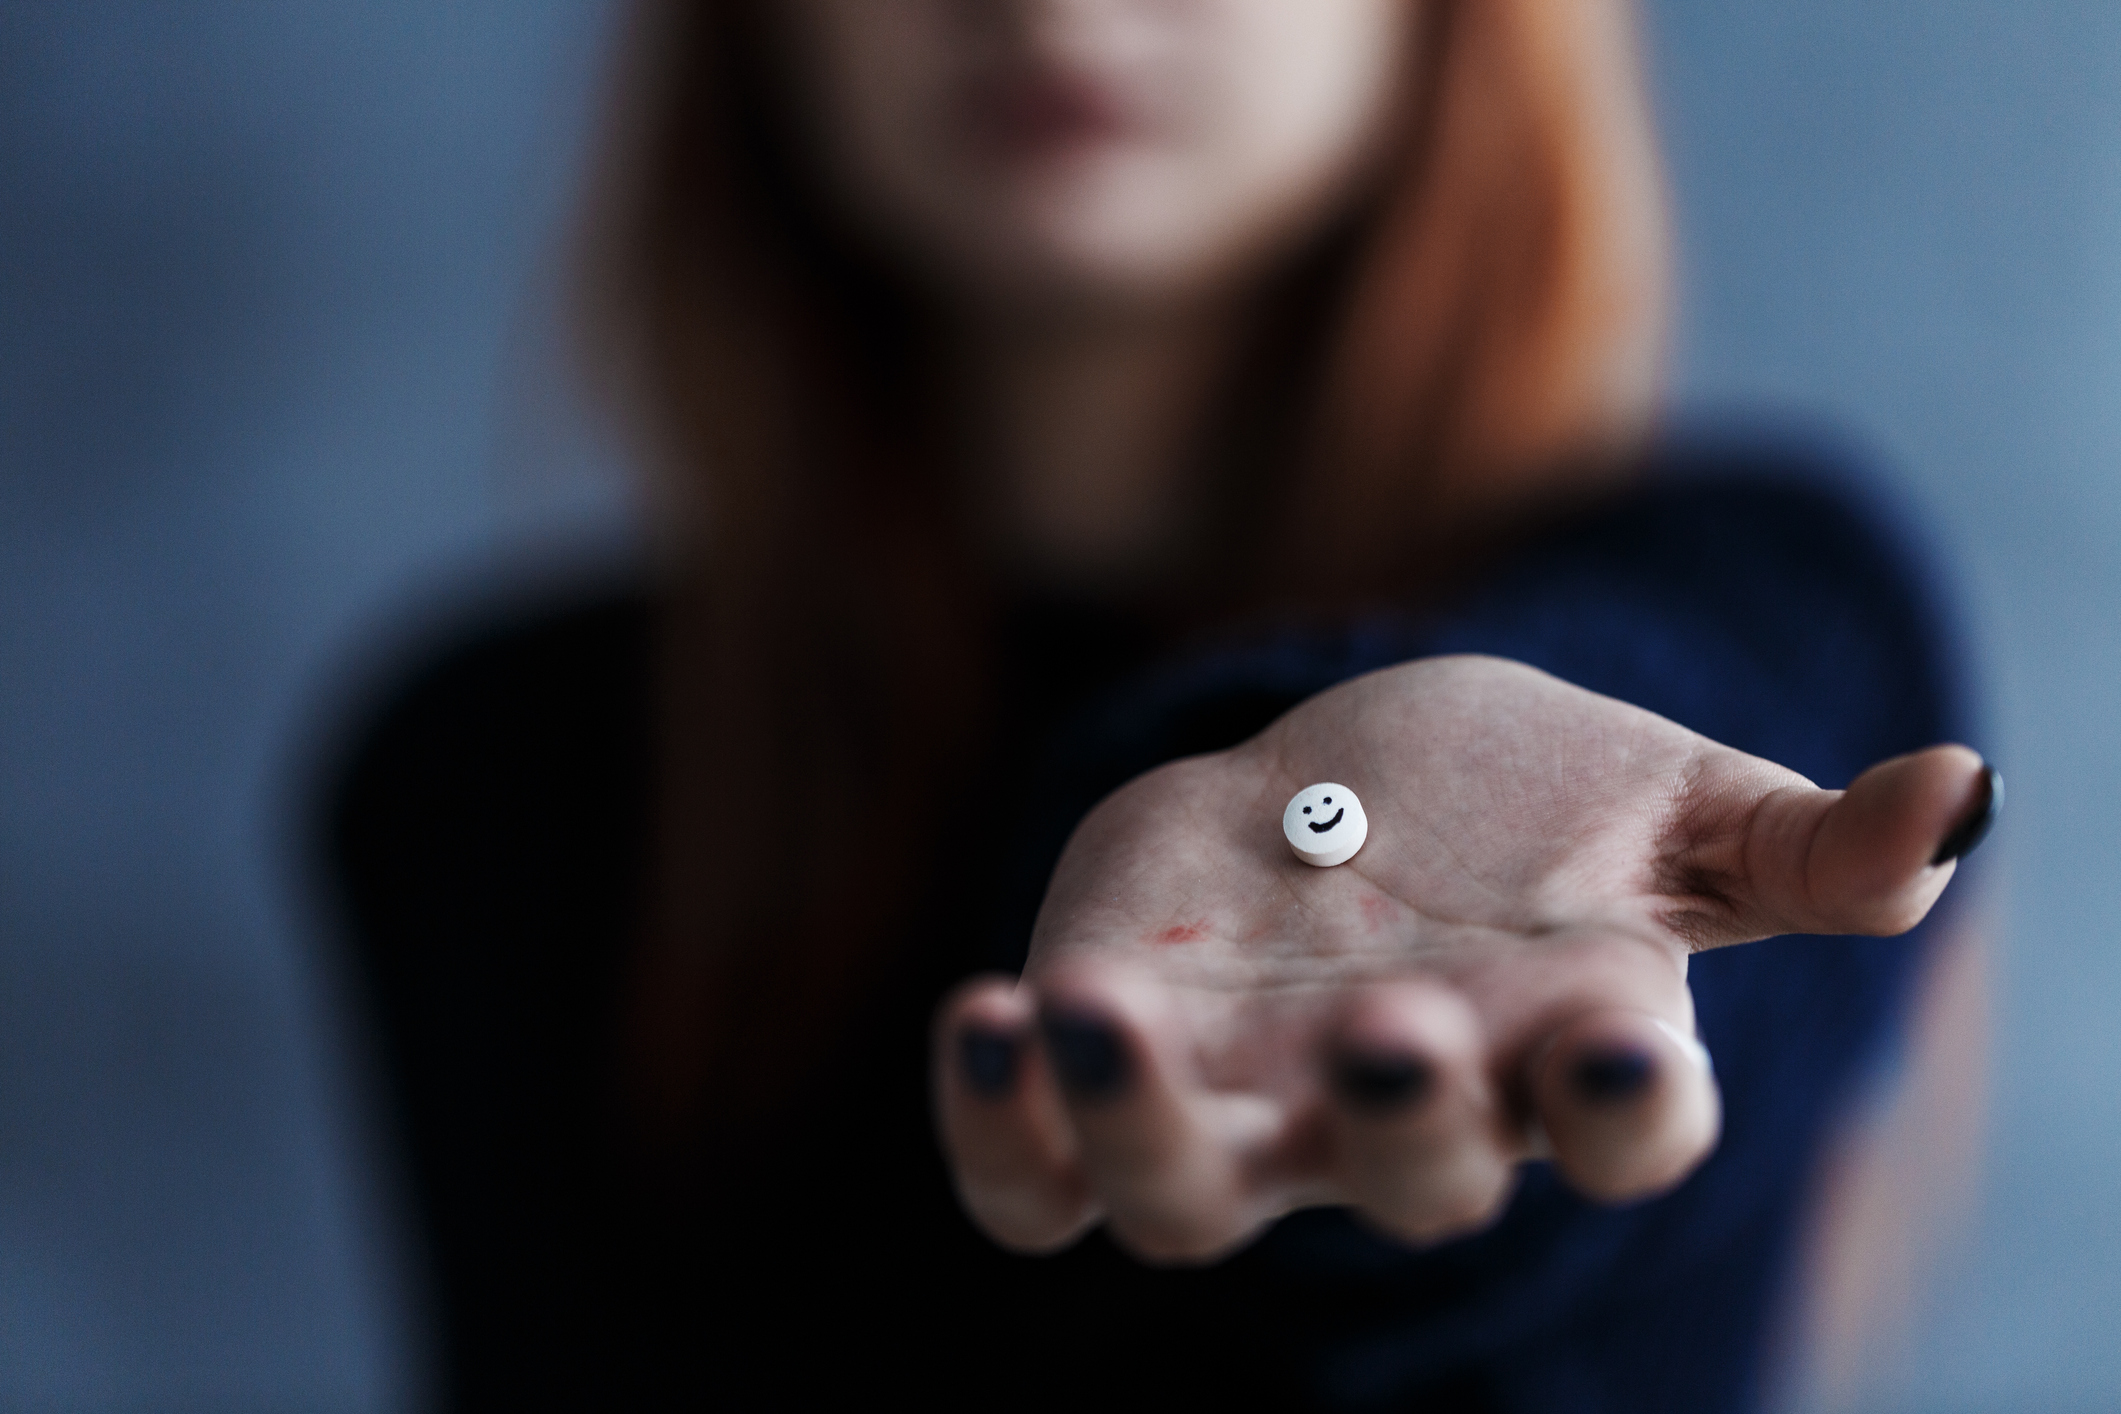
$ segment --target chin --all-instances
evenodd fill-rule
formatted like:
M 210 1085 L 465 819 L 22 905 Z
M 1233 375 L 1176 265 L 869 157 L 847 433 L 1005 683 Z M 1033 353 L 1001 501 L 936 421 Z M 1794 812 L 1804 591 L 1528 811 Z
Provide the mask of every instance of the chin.
M 1227 252 L 1194 243 L 1144 238 L 1141 232 L 1069 227 L 1022 229 L 997 235 L 973 258 L 945 276 L 956 284 L 977 286 L 970 292 L 982 303 L 1005 308 L 1094 310 L 1154 305 L 1214 292 L 1228 269 Z
M 958 239 L 939 243 L 958 247 L 955 269 L 940 272 L 950 283 L 976 283 L 978 297 L 1014 305 L 1127 304 L 1183 297 L 1210 285 L 1231 264 L 1227 228 L 1237 223 L 1213 219 L 1209 203 L 1178 200 L 1190 185 L 1167 165 L 1136 159 L 1087 163 L 1008 184 L 1016 189 L 959 226 Z M 972 216 L 978 203 L 956 204 L 959 217 Z

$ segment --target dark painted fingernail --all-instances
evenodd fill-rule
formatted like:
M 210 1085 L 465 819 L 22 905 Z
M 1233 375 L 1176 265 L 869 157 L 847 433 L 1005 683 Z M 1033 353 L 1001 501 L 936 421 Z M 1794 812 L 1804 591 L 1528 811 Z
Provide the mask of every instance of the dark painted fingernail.
M 1984 764 L 1976 801 L 1965 818 L 1951 830 L 1939 846 L 1930 863 L 1933 868 L 1968 855 L 1983 841 L 1996 821 L 2004 802 L 2004 785 L 1999 772 L 1992 766 Z
M 1616 1050 L 1589 1054 L 1576 1061 L 1570 1072 L 1570 1079 L 1579 1098 L 1591 1104 L 1610 1104 L 1632 1099 L 1649 1087 L 1654 1075 L 1655 1063 L 1647 1053 L 1630 1050 Z
M 1434 1067 L 1418 1056 L 1372 1052 L 1348 1052 L 1335 1056 L 1330 1067 L 1331 1084 L 1340 1099 L 1355 1109 L 1382 1112 L 1412 1106 L 1427 1098 L 1435 1082 Z
M 981 1098 L 1004 1099 L 1014 1091 L 1019 1069 L 1020 1049 L 1018 1039 L 1012 1035 L 979 1027 L 967 1026 L 958 1036 L 959 1064 L 968 1087 Z
M 1117 1031 L 1110 1023 L 1095 1015 L 1065 1011 L 1042 1013 L 1040 1022 L 1045 1044 L 1063 1087 L 1076 1099 L 1101 1100 L 1117 1097 L 1132 1079 L 1132 1062 Z

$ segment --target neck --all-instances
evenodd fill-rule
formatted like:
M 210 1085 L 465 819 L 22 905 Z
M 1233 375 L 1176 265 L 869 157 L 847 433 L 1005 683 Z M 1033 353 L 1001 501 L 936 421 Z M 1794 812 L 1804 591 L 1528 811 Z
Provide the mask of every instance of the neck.
M 1210 397 L 1237 342 L 1238 311 L 1220 303 L 1095 319 L 987 324 L 970 328 L 961 342 L 961 371 L 971 423 L 965 430 L 974 456 L 975 494 L 989 543 L 1018 573 L 1071 589 L 1105 593 L 1154 583 L 1188 556 L 1203 521 L 1205 489 L 1193 454 Z

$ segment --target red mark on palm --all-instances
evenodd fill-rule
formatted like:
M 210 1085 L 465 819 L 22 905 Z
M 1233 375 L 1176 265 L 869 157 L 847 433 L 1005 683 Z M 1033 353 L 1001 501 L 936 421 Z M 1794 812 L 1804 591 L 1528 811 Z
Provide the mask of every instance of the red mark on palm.
M 1164 944 L 1175 944 L 1197 941 L 1207 936 L 1206 919 L 1192 924 L 1180 924 L 1171 926 L 1154 935 L 1153 941 Z

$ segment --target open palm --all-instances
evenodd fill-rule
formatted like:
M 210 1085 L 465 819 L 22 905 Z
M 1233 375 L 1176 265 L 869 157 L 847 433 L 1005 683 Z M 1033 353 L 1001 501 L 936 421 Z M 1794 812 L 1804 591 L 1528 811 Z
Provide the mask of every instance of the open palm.
M 1051 1250 L 1103 1219 L 1120 1242 L 1151 1260 L 1209 1260 L 1296 1206 L 1351 1203 L 1383 1229 L 1416 1241 L 1477 1228 L 1501 1209 L 1518 1160 L 1548 1153 L 1577 1188 L 1606 1200 L 1646 1196 L 1680 1181 L 1713 1147 L 1720 1119 L 1713 1074 L 1695 1035 L 1685 969 L 1691 952 L 1791 932 L 1897 933 L 1920 921 L 1952 875 L 1939 843 L 1984 808 L 1990 781 L 1973 751 L 1943 746 L 1881 764 L 1839 793 L 1642 711 L 1502 659 L 1428 659 L 1359 678 L 1310 699 L 1237 749 L 1169 764 L 1132 781 L 1086 816 L 1063 854 L 1040 913 L 1024 978 L 974 978 L 946 1000 L 938 1019 L 936 1077 L 943 1137 L 968 1211 L 996 1240 L 1023 1250 Z M 1299 861 L 1281 835 L 1282 808 L 1298 789 L 1324 780 L 1351 786 L 1369 814 L 1369 840 L 1349 863 L 1318 869 Z

